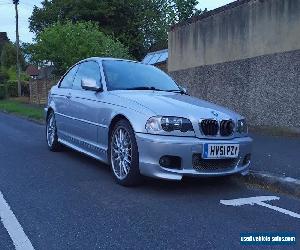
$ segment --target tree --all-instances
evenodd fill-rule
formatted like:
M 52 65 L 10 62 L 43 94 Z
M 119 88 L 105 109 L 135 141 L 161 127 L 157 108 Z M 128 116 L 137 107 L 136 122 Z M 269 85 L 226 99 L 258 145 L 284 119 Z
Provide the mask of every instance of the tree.
M 16 47 L 13 43 L 9 42 L 8 42 L 3 45 L 3 46 L 0 59 L 2 69 L 3 68 L 9 68 L 12 66 L 16 66 L 16 56 L 17 50 L 16 52 Z M 24 58 L 22 54 L 20 54 L 20 64 L 21 68 L 24 68 L 25 66 L 25 62 Z
M 130 54 L 137 59 L 141 59 L 142 57 L 152 46 L 156 45 L 163 47 L 167 47 L 167 32 L 170 25 L 190 17 L 196 13 L 197 0 L 128 0 L 124 1 L 118 0 L 54 0 L 43 0 L 41 9 L 35 6 L 30 20 L 30 30 L 35 33 L 38 34 L 58 21 L 62 23 L 68 21 L 76 22 L 79 21 L 91 21 L 97 23 L 103 32 L 116 38 L 129 49 Z
M 6 82 L 9 78 L 9 76 L 7 72 L 5 70 L 1 69 L 0 70 L 0 84 L 2 84 Z
M 100 31 L 97 25 L 91 22 L 77 22 L 74 24 L 70 21 L 64 23 L 59 22 L 50 27 L 46 28 L 38 34 L 35 40 L 36 43 L 32 45 L 28 48 L 31 54 L 31 60 L 37 64 L 53 63 L 58 74 L 62 74 L 68 68 L 76 62 L 85 58 L 95 56 L 106 56 L 128 58 L 130 57 L 127 48 L 125 47 L 118 41 Z

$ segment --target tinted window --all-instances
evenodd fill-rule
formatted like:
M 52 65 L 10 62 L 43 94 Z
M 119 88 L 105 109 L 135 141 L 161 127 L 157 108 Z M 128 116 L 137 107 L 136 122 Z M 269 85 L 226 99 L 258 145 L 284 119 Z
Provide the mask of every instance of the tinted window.
M 78 68 L 77 64 L 76 66 L 75 66 L 70 70 L 69 71 L 65 76 L 61 82 L 60 85 L 60 87 L 65 88 L 71 88 L 72 86 L 73 80 Z
M 179 90 L 179 88 L 172 78 L 162 71 L 157 68 L 156 67 L 139 63 L 125 61 L 121 61 L 105 60 L 103 64 L 107 85 L 107 90 L 120 90 L 125 89 L 140 88 L 145 87 L 154 88 L 162 90 Z
M 81 80 L 84 79 L 91 79 L 96 80 L 98 86 L 100 86 L 101 82 L 100 68 L 97 62 L 89 61 L 90 62 L 85 62 L 80 64 L 73 84 L 73 88 L 76 89 L 82 89 L 81 86 Z

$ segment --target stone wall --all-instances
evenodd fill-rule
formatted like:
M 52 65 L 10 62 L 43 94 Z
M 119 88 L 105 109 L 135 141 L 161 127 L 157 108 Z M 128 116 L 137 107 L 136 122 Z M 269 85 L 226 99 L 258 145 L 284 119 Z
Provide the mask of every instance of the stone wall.
M 190 94 L 228 107 L 244 115 L 249 121 L 251 125 L 258 125 L 300 128 L 300 0 L 241 0 L 216 10 L 196 19 L 173 27 L 169 34 L 169 55 L 168 68 L 169 72 L 175 79 L 189 90 Z
M 236 61 L 218 64 L 192 68 L 184 70 L 169 72 L 182 86 L 186 87 L 191 95 L 228 107 L 240 113 L 246 117 L 251 125 L 258 125 L 271 126 L 300 128 L 300 50 L 263 56 Z

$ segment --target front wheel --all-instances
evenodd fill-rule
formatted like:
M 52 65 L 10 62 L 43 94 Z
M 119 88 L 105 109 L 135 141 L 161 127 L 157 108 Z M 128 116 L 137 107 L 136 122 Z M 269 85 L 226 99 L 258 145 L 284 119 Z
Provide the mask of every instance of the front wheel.
M 59 142 L 58 141 L 57 130 L 55 116 L 53 111 L 51 111 L 47 117 L 46 126 L 46 137 L 48 148 L 52 151 L 59 151 L 61 148 L 61 146 Z
M 138 149 L 136 141 L 134 132 L 131 126 L 128 121 L 124 120 L 118 121 L 114 127 L 110 137 L 109 151 L 109 155 L 110 163 L 113 175 L 116 181 L 120 184 L 124 186 L 133 186 L 141 183 L 142 179 L 139 169 L 139 158 Z

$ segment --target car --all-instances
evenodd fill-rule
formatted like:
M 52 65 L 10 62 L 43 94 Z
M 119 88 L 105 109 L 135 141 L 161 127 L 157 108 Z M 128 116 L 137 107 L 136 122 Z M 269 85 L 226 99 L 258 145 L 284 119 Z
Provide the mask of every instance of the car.
M 252 139 L 249 137 L 247 123 L 244 117 L 228 109 L 188 95 L 186 90 L 175 82 L 168 74 L 153 66 L 134 61 L 121 59 L 93 57 L 81 61 L 72 66 L 49 92 L 47 105 L 45 109 L 46 119 L 46 138 L 48 147 L 52 151 L 57 151 L 64 145 L 108 164 L 117 183 L 128 186 L 140 184 L 145 176 L 171 180 L 181 180 L 184 176 L 205 177 L 248 173 L 251 160 L 251 149 Z

